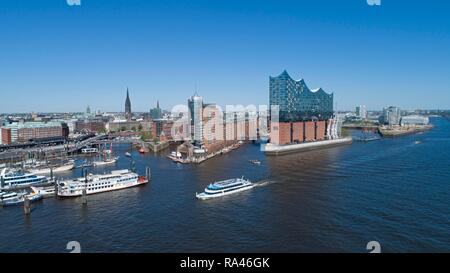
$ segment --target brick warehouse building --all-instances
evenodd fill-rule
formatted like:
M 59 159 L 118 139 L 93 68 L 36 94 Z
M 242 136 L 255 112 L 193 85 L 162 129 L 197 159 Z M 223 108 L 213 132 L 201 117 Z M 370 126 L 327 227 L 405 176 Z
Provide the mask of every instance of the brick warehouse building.
M 270 136 L 272 144 L 282 145 L 323 140 L 327 139 L 327 129 L 329 122 L 333 115 L 333 94 L 328 94 L 323 89 L 309 90 L 304 80 L 294 81 L 285 70 L 278 77 L 270 77 L 270 106 L 279 106 L 279 114 L 271 113 L 271 131 Z
M 10 124 L 1 128 L 2 140 L 2 144 L 9 145 L 15 143 L 24 143 L 32 141 L 37 141 L 53 139 L 66 139 L 69 134 L 69 130 L 67 124 L 63 122 L 26 122 L 24 123 L 18 123 Z

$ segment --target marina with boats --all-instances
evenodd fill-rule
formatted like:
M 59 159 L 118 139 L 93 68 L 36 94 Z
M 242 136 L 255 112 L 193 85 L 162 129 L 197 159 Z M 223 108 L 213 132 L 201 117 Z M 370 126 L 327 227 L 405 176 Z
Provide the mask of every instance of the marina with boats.
M 58 198 L 83 196 L 94 194 L 124 189 L 147 184 L 150 180 L 150 168 L 145 168 L 145 176 L 141 176 L 136 172 L 135 163 L 128 151 L 124 157 L 130 165 L 130 168 L 117 169 L 114 165 L 118 163 L 120 157 L 113 154 L 112 143 L 108 149 L 96 149 L 95 154 L 94 151 L 89 149 L 86 154 L 82 152 L 82 156 L 72 159 L 61 158 L 60 160 L 39 160 L 34 158 L 18 163 L 3 165 L 0 169 L 0 206 L 4 207 L 18 205 L 23 205 L 26 212 L 30 212 L 29 206 L 34 203 L 45 198 L 59 197 Z M 77 170 L 81 170 L 81 175 L 77 175 Z

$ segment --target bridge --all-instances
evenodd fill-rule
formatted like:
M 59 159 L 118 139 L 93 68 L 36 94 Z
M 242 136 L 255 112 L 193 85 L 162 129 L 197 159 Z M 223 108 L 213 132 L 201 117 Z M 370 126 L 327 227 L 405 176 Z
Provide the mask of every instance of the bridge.
M 108 135 L 100 135 L 77 143 L 72 147 L 69 148 L 67 152 L 69 153 L 73 153 L 80 150 L 81 149 L 93 146 L 96 146 L 106 144 L 138 144 L 143 147 L 145 147 L 145 142 L 140 139 L 134 138 L 125 138 L 115 137 L 111 139 Z

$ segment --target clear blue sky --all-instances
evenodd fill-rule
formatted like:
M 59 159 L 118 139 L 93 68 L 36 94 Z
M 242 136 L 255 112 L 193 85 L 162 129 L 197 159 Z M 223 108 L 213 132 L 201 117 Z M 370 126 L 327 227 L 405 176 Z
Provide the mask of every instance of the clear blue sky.
M 84 111 L 88 104 L 93 110 L 112 111 L 123 111 L 127 85 L 129 89 L 134 111 L 147 111 L 159 101 L 165 110 L 176 104 L 185 103 L 196 87 L 206 101 L 222 104 L 262 104 L 268 101 L 268 77 L 280 74 L 285 68 L 294 79 L 304 78 L 311 89 L 321 87 L 328 92 L 334 92 L 339 109 L 353 109 L 356 104 L 365 104 L 370 109 L 378 109 L 386 105 L 397 105 L 405 109 L 424 108 L 450 109 L 450 1 L 383 0 L 380 7 L 368 6 L 365 0 L 311 0 L 307 1 L 225 0 L 190 1 L 186 0 L 81 0 L 81 6 L 68 6 L 65 0 L 0 0 L 0 112 L 63 111 Z

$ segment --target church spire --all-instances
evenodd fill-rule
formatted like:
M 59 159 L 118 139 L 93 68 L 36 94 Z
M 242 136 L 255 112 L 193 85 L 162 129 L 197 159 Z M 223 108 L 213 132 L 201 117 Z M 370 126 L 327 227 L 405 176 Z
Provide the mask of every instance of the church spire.
M 128 121 L 130 121 L 132 117 L 131 106 L 131 101 L 129 95 L 129 90 L 127 86 L 127 93 L 125 105 L 125 116 Z

